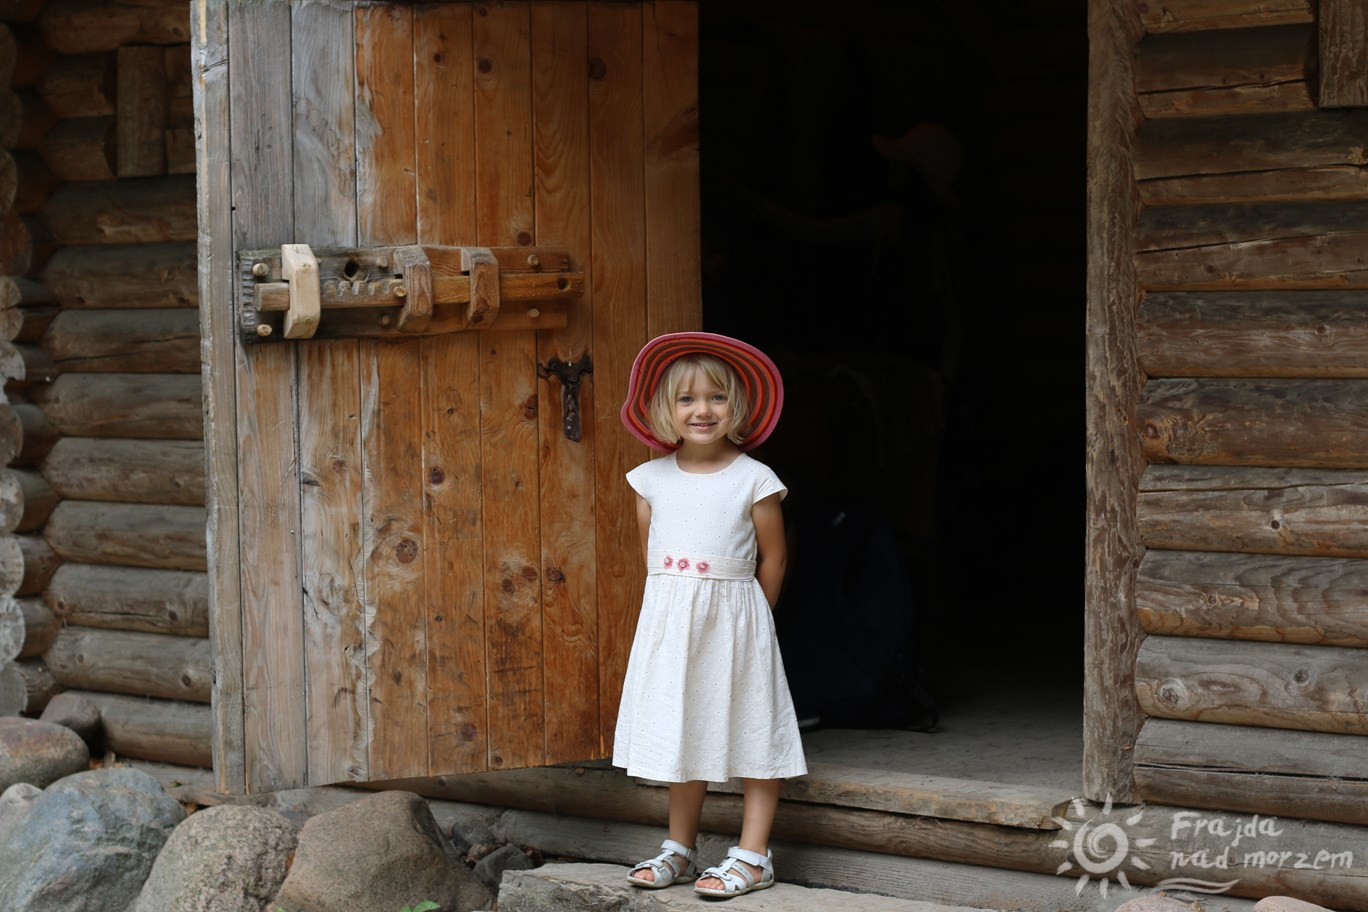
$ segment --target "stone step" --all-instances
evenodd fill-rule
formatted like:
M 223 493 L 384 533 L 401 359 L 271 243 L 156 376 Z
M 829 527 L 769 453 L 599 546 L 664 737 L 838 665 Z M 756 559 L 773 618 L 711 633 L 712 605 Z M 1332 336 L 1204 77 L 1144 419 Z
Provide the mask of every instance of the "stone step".
M 719 900 L 698 897 L 689 886 L 681 885 L 661 890 L 644 890 L 625 883 L 627 869 L 620 865 L 571 863 L 549 864 L 535 870 L 506 872 L 498 896 L 499 912 L 698 912 L 705 909 L 719 912 Z M 985 912 L 966 906 L 950 906 L 929 902 L 779 883 L 769 889 L 753 892 L 738 900 L 746 912 Z M 727 908 L 738 907 L 728 900 Z

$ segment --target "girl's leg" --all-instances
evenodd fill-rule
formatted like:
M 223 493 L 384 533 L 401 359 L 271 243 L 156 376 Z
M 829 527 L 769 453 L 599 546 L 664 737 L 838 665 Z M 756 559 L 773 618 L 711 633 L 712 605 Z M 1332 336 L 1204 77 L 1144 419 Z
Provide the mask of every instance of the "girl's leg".
M 783 779 L 744 779 L 744 786 L 742 834 L 738 844 L 744 849 L 763 855 L 768 853 L 770 832 L 775 817 Z M 722 889 L 723 885 L 717 877 L 699 879 L 698 885 L 705 888 Z M 758 880 L 761 874 L 761 869 L 741 861 Z
M 688 847 L 696 848 L 702 808 L 706 796 L 707 782 L 702 780 L 680 783 L 670 783 L 669 788 L 669 838 Z M 651 882 L 655 880 L 653 872 L 648 869 L 632 875 L 643 881 Z M 682 864 L 684 860 L 676 855 L 677 860 Z

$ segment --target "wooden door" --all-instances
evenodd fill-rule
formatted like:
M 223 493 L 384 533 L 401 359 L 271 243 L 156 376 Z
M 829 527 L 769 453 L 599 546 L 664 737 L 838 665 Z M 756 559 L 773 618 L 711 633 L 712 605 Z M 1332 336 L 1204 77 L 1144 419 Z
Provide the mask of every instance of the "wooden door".
M 700 325 L 696 101 L 697 9 L 692 0 L 654 2 L 354 3 L 331 0 L 201 0 L 194 8 L 201 234 L 200 246 L 215 653 L 215 764 L 223 791 L 263 791 L 351 780 L 374 781 L 546 764 L 607 756 L 639 595 L 639 555 L 624 472 L 647 456 L 616 419 L 632 357 L 647 337 Z M 505 312 L 476 328 L 437 331 L 253 343 L 241 333 L 239 257 L 288 244 L 391 251 L 402 246 L 563 249 L 584 287 L 555 329 L 528 329 Z M 583 432 L 572 441 L 562 429 L 562 382 L 547 370 L 554 360 L 593 368 L 578 388 Z

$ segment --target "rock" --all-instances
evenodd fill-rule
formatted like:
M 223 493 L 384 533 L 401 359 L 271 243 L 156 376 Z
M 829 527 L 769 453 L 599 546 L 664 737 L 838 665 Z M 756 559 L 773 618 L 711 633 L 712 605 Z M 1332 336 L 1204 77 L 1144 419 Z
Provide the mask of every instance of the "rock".
M 1259 900 L 1254 907 L 1255 912 L 1330 912 L 1325 907 L 1301 900 L 1285 896 L 1270 896 Z
M 277 896 L 268 907 L 274 912 L 278 906 L 289 912 L 354 912 L 360 910 L 395 910 L 428 900 L 438 903 L 443 912 L 457 912 L 488 907 L 491 894 L 475 878 L 440 831 L 424 799 L 403 791 L 382 791 L 310 818 L 301 829 L 294 861 Z
M 88 748 L 81 738 L 69 729 L 47 722 L 17 717 L 0 717 L 0 791 L 20 781 L 42 789 L 63 777 L 88 769 L 90 756 Z
M 33 803 L 24 819 L 0 842 L 0 909 L 10 912 L 106 912 L 124 909 L 136 899 L 157 855 L 173 830 L 185 817 L 184 809 L 150 775 L 128 767 L 84 771 L 67 777 L 48 787 Z
M 530 870 L 535 866 L 522 849 L 514 845 L 505 845 L 483 857 L 475 866 L 473 873 L 482 882 L 496 891 L 506 870 Z
M 97 743 L 102 736 L 102 722 L 99 708 L 89 699 L 74 693 L 65 692 L 52 697 L 38 718 L 42 721 L 62 726 L 76 733 L 92 751 L 97 750 Z
M 1194 906 L 1189 902 L 1185 902 L 1173 897 L 1160 894 L 1153 894 L 1138 897 L 1130 900 L 1117 907 L 1116 912 L 1194 912 Z
M 496 840 L 489 825 L 481 819 L 463 819 L 453 823 L 450 833 L 451 839 L 456 852 L 460 855 L 468 855 L 475 846 L 496 844 Z
M 27 783 L 17 783 L 4 790 L 0 797 L 0 843 L 4 840 L 5 836 L 18 825 L 21 820 L 26 816 L 37 797 L 42 794 L 41 789 Z
M 250 806 L 223 805 L 198 811 L 178 825 L 162 849 L 131 912 L 260 912 L 282 886 L 298 839 L 298 827 L 273 810 Z

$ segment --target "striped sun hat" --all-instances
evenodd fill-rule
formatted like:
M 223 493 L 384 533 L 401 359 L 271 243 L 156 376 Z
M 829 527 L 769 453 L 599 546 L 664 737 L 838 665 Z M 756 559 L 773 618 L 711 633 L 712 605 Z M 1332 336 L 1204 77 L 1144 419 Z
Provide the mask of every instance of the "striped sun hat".
M 723 335 L 701 332 L 683 332 L 659 336 L 647 343 L 636 357 L 630 373 L 628 394 L 620 413 L 623 423 L 634 436 L 652 448 L 666 453 L 678 448 L 678 443 L 661 441 L 651 432 L 649 422 L 650 401 L 666 368 L 678 357 L 693 354 L 707 354 L 721 359 L 736 371 L 750 404 L 750 429 L 739 446 L 744 451 L 758 446 L 771 435 L 781 414 L 784 396 L 783 383 L 779 370 L 765 354 L 747 343 Z

